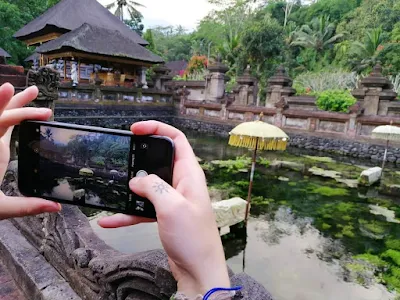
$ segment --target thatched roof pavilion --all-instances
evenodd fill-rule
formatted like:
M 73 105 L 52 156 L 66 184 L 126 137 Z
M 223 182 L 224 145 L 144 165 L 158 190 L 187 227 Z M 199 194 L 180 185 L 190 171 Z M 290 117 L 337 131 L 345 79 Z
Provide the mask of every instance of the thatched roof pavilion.
M 38 45 L 54 39 L 72 30 L 79 28 L 85 23 L 102 28 L 118 31 L 124 36 L 134 42 L 140 45 L 148 45 L 148 42 L 141 38 L 136 32 L 131 29 L 96 0 L 61 0 L 59 3 L 52 7 L 43 14 L 26 25 L 15 33 L 14 37 L 24 42 L 28 45 Z

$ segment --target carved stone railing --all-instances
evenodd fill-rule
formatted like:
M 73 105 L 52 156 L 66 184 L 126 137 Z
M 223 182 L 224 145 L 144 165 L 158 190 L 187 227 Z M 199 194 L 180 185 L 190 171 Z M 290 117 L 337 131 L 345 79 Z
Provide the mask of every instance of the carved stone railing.
M 12 220 L 13 223 L 20 231 L 42 254 L 53 267 L 68 281 L 70 285 L 82 299 L 93 300 L 147 300 L 168 299 L 176 290 L 176 283 L 169 269 L 167 256 L 163 250 L 148 251 L 129 255 L 120 253 L 107 245 L 95 235 L 85 215 L 76 207 L 65 205 L 60 213 L 52 214 L 45 214 L 35 217 L 28 217 Z M 231 281 L 233 285 L 243 286 L 243 290 L 237 299 L 267 300 L 272 298 L 262 286 L 250 277 L 244 274 L 235 275 L 230 271 Z M 1 191 L 9 195 L 19 195 L 17 184 L 17 160 L 10 163 Z

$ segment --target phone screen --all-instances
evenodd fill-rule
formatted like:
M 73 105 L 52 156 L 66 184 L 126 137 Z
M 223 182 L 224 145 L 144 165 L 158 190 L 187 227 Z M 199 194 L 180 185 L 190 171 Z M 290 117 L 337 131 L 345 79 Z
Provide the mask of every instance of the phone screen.
M 127 191 L 129 156 L 131 145 L 131 138 L 127 136 L 122 136 L 105 133 L 101 133 L 44 126 L 40 126 L 39 157 L 39 165 L 40 183 L 37 188 L 37 194 L 43 197 L 48 197 L 68 201 L 123 210 L 127 208 L 128 191 Z
M 22 193 L 28 196 L 34 196 L 61 202 L 148 217 L 155 218 L 155 210 L 150 201 L 132 193 L 129 188 L 129 180 L 136 176 L 145 176 L 149 174 L 156 174 L 170 184 L 172 180 L 173 148 L 172 141 L 162 137 L 152 136 L 135 136 L 126 131 L 94 129 L 87 127 L 51 122 L 25 122 L 20 125 L 19 186 Z

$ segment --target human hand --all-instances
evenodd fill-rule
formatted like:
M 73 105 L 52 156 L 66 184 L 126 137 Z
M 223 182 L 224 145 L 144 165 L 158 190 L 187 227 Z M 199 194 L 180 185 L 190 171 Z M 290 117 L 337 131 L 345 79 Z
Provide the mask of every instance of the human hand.
M 137 135 L 158 135 L 170 137 L 175 142 L 175 157 L 173 179 L 173 188 L 154 174 L 143 178 L 135 178 L 131 180 L 130 187 L 133 192 L 150 200 L 154 205 L 156 210 L 160 239 L 169 258 L 169 263 L 173 274 L 178 283 L 178 290 L 190 298 L 199 294 L 203 295 L 209 290 L 216 287 L 230 287 L 230 283 L 222 245 L 212 208 L 209 196 L 204 173 L 199 164 L 188 141 L 182 132 L 171 126 L 155 121 L 147 121 L 134 124 L 131 128 L 132 132 Z M 148 219 L 132 216 L 118 214 L 113 216 L 103 218 L 98 221 L 99 225 L 106 228 L 113 228 L 154 221 Z
M 20 93 L 14 96 L 14 87 L 10 84 L 5 84 L 0 87 L 0 182 L 2 182 L 8 166 L 10 157 L 10 142 L 12 133 L 14 126 L 26 119 L 46 120 L 51 116 L 52 111 L 46 108 L 22 107 L 38 97 L 38 89 L 35 87 L 31 87 Z M 58 212 L 62 207 L 57 203 L 36 198 L 14 197 L 9 197 L 0 191 L 0 221 L 7 218 L 20 217 L 38 214 L 46 212 Z

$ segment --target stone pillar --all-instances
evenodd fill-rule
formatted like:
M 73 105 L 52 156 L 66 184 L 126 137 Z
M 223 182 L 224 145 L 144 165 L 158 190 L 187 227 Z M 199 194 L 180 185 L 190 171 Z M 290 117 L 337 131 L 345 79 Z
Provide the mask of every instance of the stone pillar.
M 360 85 L 358 88 L 352 91 L 352 95 L 360 102 L 364 111 L 364 115 L 388 115 L 388 106 L 389 102 L 395 100 L 398 94 L 393 90 L 393 86 L 389 80 L 382 75 L 382 68 L 378 63 L 374 68 L 369 76 L 361 80 Z
M 296 90 L 292 88 L 292 83 L 293 83 L 292 79 L 287 76 L 285 68 L 281 65 L 277 70 L 274 76 L 273 76 L 268 80 L 267 99 L 266 103 L 266 107 L 270 108 L 274 108 L 276 103 L 283 97 L 287 97 L 295 94 Z
M 180 97 L 180 106 L 179 104 L 180 114 L 182 115 L 186 114 L 185 103 L 187 100 L 190 93 L 190 92 L 185 86 L 177 92 Z
M 224 96 L 225 92 L 225 82 L 226 78 L 225 73 L 230 69 L 222 63 L 219 56 L 217 60 L 214 64 L 209 65 L 208 69 L 210 73 L 207 78 L 206 95 L 206 101 L 210 101 L 217 102 L 221 100 Z
M 243 75 L 238 77 L 236 81 L 237 81 L 237 84 L 233 91 L 235 95 L 235 104 L 244 106 L 251 105 L 256 105 L 255 98 L 255 92 L 257 89 L 255 83 L 256 83 L 256 79 L 250 75 L 250 66 L 247 66 L 247 67 Z
M 288 105 L 286 101 L 285 97 L 281 97 L 281 100 L 275 103 L 276 112 L 274 118 L 274 125 L 281 128 L 283 125 L 283 111 L 288 108 Z
M 363 114 L 364 110 L 360 101 L 349 107 L 350 115 L 350 117 L 348 126 L 347 131 L 347 136 L 353 138 L 355 138 L 357 134 L 357 118 L 358 116 Z
M 35 85 L 38 87 L 39 91 L 38 97 L 30 105 L 32 106 L 49 108 L 53 110 L 53 114 L 50 120 L 53 121 L 54 119 L 54 109 L 55 105 L 54 101 L 58 99 L 58 90 L 60 79 L 60 75 L 56 70 L 44 67 L 40 67 L 38 71 L 29 70 L 27 75 L 28 79 L 28 87 Z M 18 127 L 16 127 L 12 135 L 10 146 L 10 156 L 11 160 L 15 160 L 17 157 L 17 151 Z
M 154 68 L 153 70 L 155 74 L 153 77 L 155 90 L 156 89 L 160 91 L 166 91 L 165 83 L 172 80 L 173 78 L 173 76 L 169 75 L 170 71 L 170 69 L 165 66 L 165 63 Z

